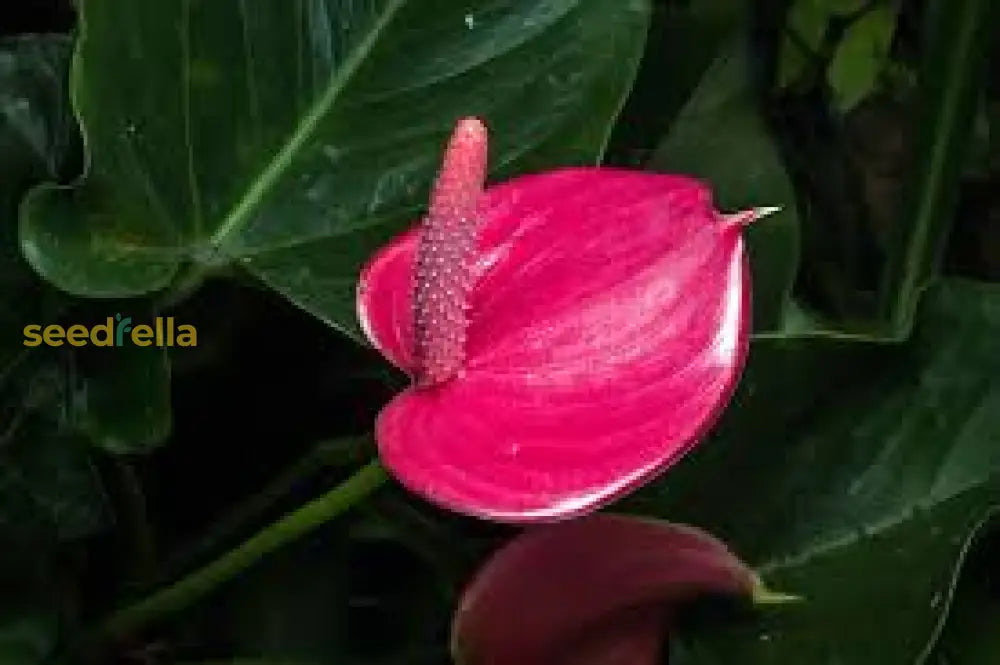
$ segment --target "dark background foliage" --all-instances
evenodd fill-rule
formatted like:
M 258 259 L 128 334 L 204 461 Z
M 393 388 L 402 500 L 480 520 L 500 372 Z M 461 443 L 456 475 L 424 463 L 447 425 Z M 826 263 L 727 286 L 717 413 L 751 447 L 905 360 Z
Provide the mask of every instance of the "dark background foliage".
M 1000 603 L 994 566 L 1000 541 L 992 528 L 991 507 L 1000 503 L 997 381 L 1000 352 L 1000 160 L 996 139 L 1000 122 L 1000 30 L 987 21 L 980 51 L 948 69 L 958 27 L 931 2 L 761 2 L 745 12 L 728 2 L 657 0 L 652 7 L 644 51 L 609 78 L 629 82 L 629 65 L 639 67 L 602 157 L 605 163 L 692 173 L 710 179 L 724 208 L 782 202 L 787 210 L 771 224 L 752 229 L 757 339 L 739 396 L 711 440 L 676 470 L 620 507 L 706 526 L 781 584 L 810 598 L 809 606 L 760 617 L 710 602 L 685 613 L 668 658 L 679 663 L 993 663 Z M 98 662 L 446 663 L 448 623 L 457 591 L 483 557 L 512 531 L 440 512 L 394 488 L 383 489 L 351 513 L 267 558 L 204 601 L 118 643 L 92 645 L 87 630 L 110 610 L 190 571 L 344 478 L 374 454 L 367 434 L 377 411 L 406 381 L 373 352 L 323 323 L 341 310 L 275 286 L 276 267 L 214 272 L 194 292 L 167 300 L 161 310 L 197 325 L 202 344 L 194 350 L 112 366 L 103 355 L 54 353 L 11 364 L 0 381 L 4 428 L 0 443 L 0 662 L 15 665 Z M 113 299 L 75 298 L 50 288 L 4 247 L 4 298 L 66 323 L 151 307 L 143 292 L 117 293 Z M 51 161 L 13 175 L 0 168 L 1 205 L 16 209 L 28 186 L 46 180 L 73 181 L 82 162 L 67 99 L 56 94 L 45 111 Z M 0 6 L 2 35 L 77 34 L 72 2 L 29 0 Z M 565 130 L 514 167 L 586 159 L 598 130 Z M 939 99 L 968 114 L 957 139 Z M 65 68 L 70 43 L 56 41 L 45 57 Z M 927 151 L 939 137 L 949 149 L 935 172 Z M 957 72 L 975 82 L 971 92 L 947 92 Z M 914 259 L 911 227 L 918 224 L 929 240 Z M 2 209 L 5 243 L 17 243 L 10 210 Z M 936 279 L 931 290 L 904 286 L 913 277 Z M 616 107 L 615 92 L 605 85 L 599 108 Z M 137 396 L 138 418 L 118 399 L 127 392 Z M 961 0 L 953 14 L 975 11 L 974 0 Z M 916 194 L 941 190 L 929 203 Z M 890 19 L 867 20 L 885 8 Z M 0 161 L 20 159 L 12 148 Z

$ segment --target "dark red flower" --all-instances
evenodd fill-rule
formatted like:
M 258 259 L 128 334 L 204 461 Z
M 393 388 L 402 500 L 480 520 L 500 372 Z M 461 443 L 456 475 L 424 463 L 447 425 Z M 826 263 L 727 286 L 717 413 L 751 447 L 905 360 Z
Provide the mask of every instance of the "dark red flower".
M 703 594 L 742 596 L 760 603 L 788 601 L 793 597 L 767 591 L 756 574 L 715 538 L 693 527 L 634 517 L 597 515 L 561 524 L 537 527 L 518 536 L 489 560 L 463 594 L 452 625 L 452 654 L 458 665 L 653 665 L 658 662 L 666 628 L 678 606 Z

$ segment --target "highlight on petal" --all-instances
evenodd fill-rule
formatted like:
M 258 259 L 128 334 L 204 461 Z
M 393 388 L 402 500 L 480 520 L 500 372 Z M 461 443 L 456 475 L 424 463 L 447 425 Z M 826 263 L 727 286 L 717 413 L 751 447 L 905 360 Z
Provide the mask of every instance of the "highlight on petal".
M 666 626 L 677 606 L 703 594 L 753 596 L 762 586 L 758 577 L 717 539 L 692 527 L 643 518 L 596 514 L 576 521 L 534 528 L 515 538 L 488 561 L 464 592 L 453 620 L 451 650 L 458 665 L 652 665 L 658 662 Z
M 375 430 L 380 456 L 387 469 L 409 489 L 442 506 L 471 515 L 507 522 L 550 521 L 588 512 L 645 482 L 681 457 L 715 421 L 732 394 L 744 361 L 749 335 L 750 297 L 749 273 L 740 224 L 713 208 L 709 189 L 691 178 L 607 168 L 571 168 L 513 179 L 487 189 L 482 197 L 473 284 L 469 294 L 464 369 L 454 379 L 426 388 L 412 387 L 397 396 L 380 414 Z M 419 234 L 411 230 L 377 254 L 363 272 L 358 292 L 358 313 L 372 341 L 393 363 L 412 374 L 414 369 L 412 278 Z
M 419 241 L 419 225 L 396 237 L 377 252 L 363 269 L 358 282 L 356 297 L 358 319 L 363 332 L 376 349 L 395 366 L 412 376 L 416 372 L 414 318 L 413 314 L 414 298 L 413 288 L 416 263 L 416 247 Z

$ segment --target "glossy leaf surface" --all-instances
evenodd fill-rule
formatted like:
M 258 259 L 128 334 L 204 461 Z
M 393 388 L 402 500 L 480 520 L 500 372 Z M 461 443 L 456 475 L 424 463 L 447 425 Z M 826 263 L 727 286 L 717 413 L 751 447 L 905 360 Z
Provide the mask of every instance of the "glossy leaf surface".
M 237 261 L 295 303 L 341 329 L 356 331 L 351 298 L 358 267 L 365 256 L 417 210 L 436 167 L 440 142 L 458 115 L 482 114 L 498 132 L 494 165 L 504 171 L 551 163 L 592 163 L 598 156 L 641 49 L 647 17 L 646 2 L 560 0 L 512 3 L 390 0 L 291 2 L 280 0 L 203 2 L 197 1 L 85 3 L 71 90 L 89 148 L 88 174 L 78 187 L 37 191 L 24 210 L 21 230 L 25 254 L 40 273 L 65 290 L 85 296 L 132 296 L 167 287 L 184 264 L 194 264 L 195 276 Z
M 924 301 L 913 340 L 901 347 L 820 340 L 764 340 L 755 343 L 746 377 L 722 427 L 721 438 L 702 447 L 641 504 L 644 512 L 653 511 L 707 527 L 738 549 L 776 586 L 805 596 L 805 603 L 759 621 L 687 636 L 691 663 L 727 663 L 738 657 L 744 663 L 865 662 L 876 652 L 880 663 L 904 665 L 926 656 L 948 607 L 956 567 L 960 564 L 970 535 L 1000 496 L 998 428 L 996 336 L 1000 330 L 1000 292 L 993 286 L 953 281 L 937 287 Z M 817 383 L 808 373 L 823 370 L 828 381 Z M 726 478 L 708 492 L 706 478 Z

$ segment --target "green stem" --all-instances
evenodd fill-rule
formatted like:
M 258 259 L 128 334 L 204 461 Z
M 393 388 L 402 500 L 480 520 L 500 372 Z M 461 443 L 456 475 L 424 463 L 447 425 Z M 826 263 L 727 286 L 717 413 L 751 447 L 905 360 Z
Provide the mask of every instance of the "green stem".
M 239 546 L 176 582 L 131 605 L 114 612 L 99 625 L 98 632 L 102 638 L 117 639 L 133 633 L 149 624 L 190 605 L 249 567 L 262 557 L 313 530 L 350 508 L 383 484 L 388 476 L 377 461 L 372 461 L 339 485 L 266 527 Z
M 370 438 L 353 437 L 319 442 L 304 456 L 280 473 L 257 493 L 231 511 L 214 524 L 205 536 L 173 556 L 164 563 L 162 581 L 173 579 L 181 572 L 191 569 L 214 553 L 223 550 L 227 544 L 235 541 L 238 535 L 250 532 L 252 525 L 259 523 L 274 515 L 274 506 L 281 500 L 286 497 L 305 480 L 314 476 L 322 469 L 351 466 L 365 461 L 370 455 L 366 452 L 361 452 Z
M 117 478 L 122 498 L 122 510 L 123 520 L 127 526 L 127 531 L 131 537 L 131 574 L 130 585 L 150 584 L 154 577 L 157 566 L 157 561 L 154 535 L 148 519 L 146 500 L 141 483 L 134 469 L 128 462 L 115 457 L 112 462 L 117 474 Z

